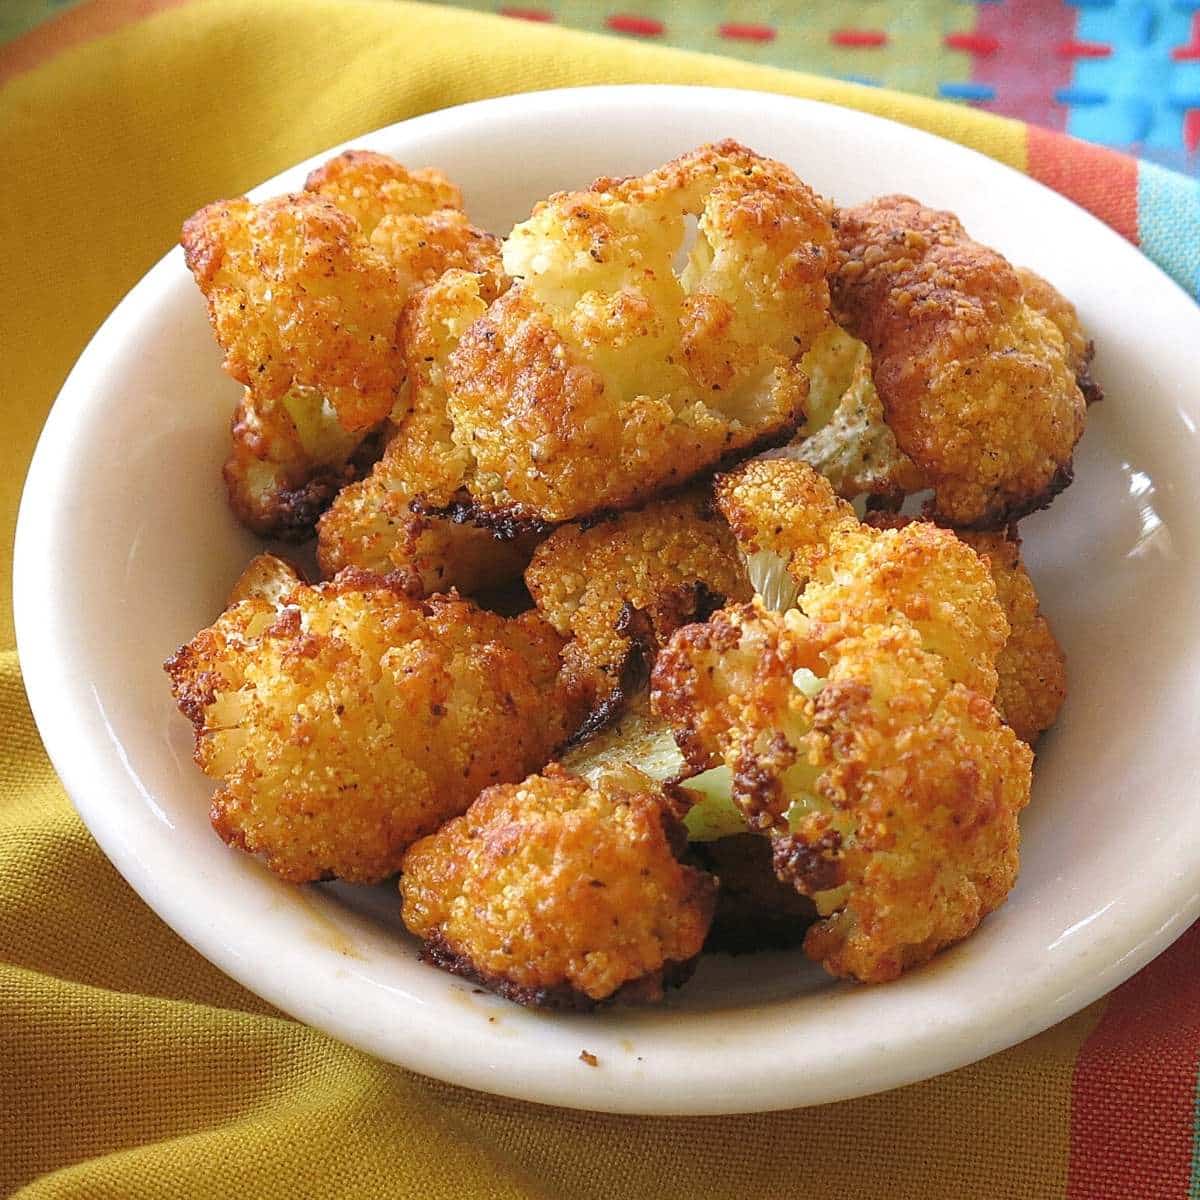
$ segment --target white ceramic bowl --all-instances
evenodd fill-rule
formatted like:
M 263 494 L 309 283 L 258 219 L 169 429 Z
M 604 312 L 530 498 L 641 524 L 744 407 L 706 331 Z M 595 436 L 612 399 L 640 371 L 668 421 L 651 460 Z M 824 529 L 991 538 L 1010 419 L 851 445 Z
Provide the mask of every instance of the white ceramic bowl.
M 832 983 L 795 953 L 705 961 L 692 983 L 662 1008 L 566 1017 L 521 1010 L 421 964 L 399 925 L 393 889 L 291 888 L 218 841 L 205 817 L 212 785 L 190 762 L 191 730 L 173 708 L 160 661 L 213 617 L 256 542 L 230 518 L 219 477 L 236 386 L 223 376 L 199 295 L 175 249 L 120 304 L 79 360 L 50 415 L 25 489 L 16 550 L 18 640 L 27 686 L 44 740 L 73 800 L 107 855 L 146 901 L 191 944 L 235 978 L 289 1013 L 377 1056 L 459 1084 L 548 1103 L 633 1113 L 721 1113 L 817 1103 L 891 1087 L 962 1065 L 1040 1031 L 1117 985 L 1173 940 L 1200 912 L 1200 761 L 1197 392 L 1200 310 L 1130 245 L 1068 201 L 989 159 L 915 130 L 850 111 L 776 96 L 706 89 L 627 87 L 530 94 L 438 112 L 356 140 L 414 165 L 437 164 L 463 184 L 474 219 L 502 233 L 542 195 L 605 175 L 639 172 L 703 141 L 730 135 L 787 162 L 818 189 L 844 203 L 899 189 L 958 212 L 974 235 L 1047 276 L 1075 300 L 1098 345 L 1097 373 L 1109 397 L 1091 413 L 1073 488 L 1024 526 L 1028 562 L 1070 661 L 1070 702 L 1040 755 L 1019 883 L 1009 902 L 968 941 L 896 983 L 871 989 Z M 298 187 L 311 163 L 299 165 L 256 191 L 259 197 Z

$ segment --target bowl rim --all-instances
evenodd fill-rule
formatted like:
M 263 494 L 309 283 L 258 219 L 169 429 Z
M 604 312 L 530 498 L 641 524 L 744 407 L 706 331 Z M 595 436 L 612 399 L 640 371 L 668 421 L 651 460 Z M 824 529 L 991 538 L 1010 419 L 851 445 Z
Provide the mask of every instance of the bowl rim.
M 800 1079 L 796 1067 L 785 1063 L 766 1087 L 714 1093 L 701 1082 L 663 1094 L 657 1072 L 625 1072 L 600 1084 L 595 1070 L 560 1080 L 531 1063 L 525 1075 L 496 1058 L 487 1063 L 466 1054 L 447 1062 L 442 1038 L 421 1043 L 437 1025 L 426 1012 L 408 1032 L 416 1034 L 398 1055 L 394 1041 L 365 1033 L 362 1024 L 281 978 L 265 977 L 255 964 L 231 951 L 224 931 L 156 877 L 155 864 L 135 853 L 108 820 L 95 779 L 114 773 L 114 747 L 83 735 L 75 711 L 81 685 L 57 660 L 59 606 L 51 600 L 67 578 L 66 566 L 44 552 L 61 514 L 55 510 L 69 464 L 65 449 L 72 423 L 87 407 L 95 379 L 102 379 L 115 347 L 134 336 L 143 313 L 177 286 L 182 254 L 176 246 L 147 272 L 97 330 L 66 379 L 43 427 L 22 494 L 14 551 L 14 618 L 28 696 L 44 745 L 74 805 L 107 856 L 147 904 L 188 943 L 242 985 L 305 1022 L 378 1056 L 448 1082 L 526 1100 L 594 1110 L 639 1114 L 715 1114 L 770 1110 L 838 1100 L 896 1087 L 960 1067 L 1032 1036 L 1084 1007 L 1132 975 L 1182 934 L 1200 914 L 1195 857 L 1178 859 L 1191 870 L 1163 883 L 1121 946 L 1099 968 L 1082 953 L 1018 1005 L 998 1003 L 936 1020 L 912 1032 L 907 1052 L 869 1058 L 870 1046 L 841 1073 Z M 890 126 L 889 137 L 903 137 L 918 153 L 950 154 L 985 178 L 998 172 L 1021 180 L 1021 185 L 1111 235 L 1113 256 L 1130 272 L 1192 308 L 1183 290 L 1106 226 L 1065 198 L 1007 166 L 940 137 L 875 115 L 811 100 L 737 89 L 637 84 L 558 89 L 494 98 L 425 114 L 340 143 L 251 190 L 251 197 L 293 188 L 306 171 L 347 146 L 372 146 L 388 141 L 400 131 L 444 135 L 498 115 L 528 117 L 586 104 L 595 118 L 614 105 L 653 104 L 663 110 L 705 102 L 744 112 L 751 105 L 766 105 L 786 114 L 860 130 L 864 124 Z M 719 1082 L 721 1070 L 708 1066 L 696 1079 Z M 135 769 L 125 762 L 126 786 L 140 786 Z

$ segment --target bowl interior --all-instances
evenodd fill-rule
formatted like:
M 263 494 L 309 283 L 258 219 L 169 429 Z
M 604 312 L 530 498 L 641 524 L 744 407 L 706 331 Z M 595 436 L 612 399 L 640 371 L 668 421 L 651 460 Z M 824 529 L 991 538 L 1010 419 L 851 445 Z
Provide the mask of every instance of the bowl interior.
M 1073 488 L 1022 526 L 1027 562 L 1070 663 L 1070 697 L 1059 725 L 1040 748 L 1017 891 L 972 939 L 896 984 L 871 990 L 832 983 L 795 953 L 706 959 L 693 982 L 661 1008 L 569 1017 L 524 1012 L 421 965 L 399 926 L 394 888 L 288 887 L 219 842 L 206 822 L 211 783 L 191 763 L 190 730 L 171 702 L 161 660 L 218 613 L 232 580 L 260 545 L 231 519 L 219 476 L 237 387 L 222 375 L 201 299 L 175 250 L 125 300 L 79 362 L 52 414 L 27 486 L 18 541 L 17 602 L 22 661 L 44 739 L 76 804 L 112 860 L 160 915 L 225 970 L 288 1011 L 380 1056 L 456 1082 L 546 1102 L 633 1112 L 735 1112 L 834 1099 L 913 1080 L 964 1063 L 1039 1030 L 1116 985 L 1196 917 L 1200 826 L 1192 801 L 1200 764 L 1195 674 L 1200 656 L 1196 443 L 1200 410 L 1192 383 L 1200 315 L 1179 290 L 1108 229 L 1039 185 L 959 147 L 881 120 L 808 102 L 706 89 L 612 88 L 511 98 L 432 115 L 355 141 L 417 165 L 436 164 L 463 185 L 474 220 L 502 234 L 548 192 L 650 167 L 702 141 L 730 135 L 787 162 L 816 188 L 843 203 L 898 190 L 957 211 L 973 235 L 1044 274 L 1075 301 L 1098 346 L 1096 373 L 1109 397 L 1091 412 Z M 304 165 L 259 190 L 262 196 L 298 186 Z M 578 1063 L 584 1047 L 600 1057 L 600 1071 Z

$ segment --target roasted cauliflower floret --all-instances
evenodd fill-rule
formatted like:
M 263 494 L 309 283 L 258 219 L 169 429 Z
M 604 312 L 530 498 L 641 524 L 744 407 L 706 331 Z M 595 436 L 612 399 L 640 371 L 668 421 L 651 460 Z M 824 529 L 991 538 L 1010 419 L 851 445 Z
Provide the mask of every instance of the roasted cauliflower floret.
M 507 621 L 450 595 L 419 602 L 409 597 L 402 580 L 348 571 L 329 584 L 296 586 L 277 604 L 259 595 L 235 604 L 166 663 L 180 708 L 195 725 L 195 761 L 221 784 L 211 805 L 213 826 L 227 843 L 263 856 L 271 870 L 293 883 L 336 876 L 357 883 L 374 883 L 397 871 L 406 846 L 460 812 L 489 784 L 517 779 L 541 766 L 571 730 L 572 702 L 558 683 L 560 637 L 535 614 Z
M 447 269 L 460 269 L 481 274 L 488 299 L 495 298 L 506 285 L 501 264 L 499 238 L 471 225 L 463 209 L 461 190 L 432 167 L 410 171 L 390 157 L 372 152 L 350 150 L 329 161 L 308 176 L 306 190 L 328 199 L 354 218 L 365 238 L 393 267 L 406 294 L 433 283 Z
M 426 943 L 425 959 L 492 988 L 509 999 L 532 1005 L 586 1009 L 611 998 L 660 999 L 664 985 L 684 982 L 703 944 L 714 909 L 716 883 L 708 874 L 681 863 L 683 833 L 652 785 L 634 791 L 605 779 L 593 786 L 553 765 L 521 783 L 488 788 L 466 812 L 408 850 L 400 885 L 404 925 Z
M 770 613 L 758 603 L 719 612 L 706 624 L 681 629 L 660 656 L 654 672 L 654 707 L 676 729 L 681 747 L 696 770 L 722 760 L 732 771 L 733 797 L 753 824 L 773 837 L 776 872 L 814 900 L 822 919 L 806 934 L 805 951 L 834 974 L 873 983 L 891 979 L 966 935 L 1005 899 L 1017 875 L 1019 838 L 1017 815 L 1028 801 L 1032 755 L 984 697 L 950 680 L 941 657 L 922 650 L 920 633 L 902 614 L 847 638 L 798 612 Z
M 367 477 L 344 488 L 318 523 L 318 556 L 323 572 L 330 577 L 347 565 L 384 573 L 400 568 L 417 573 L 427 594 L 455 587 L 467 594 L 495 588 L 519 578 L 533 547 L 528 537 L 503 542 L 486 529 L 411 510 L 414 499 L 447 498 L 457 487 L 470 455 L 453 441 L 451 424 L 446 410 L 445 371 L 447 360 L 466 327 L 486 310 L 483 277 L 454 268 L 414 296 L 401 319 L 399 338 L 402 353 L 410 365 L 405 383 L 406 416 L 392 426 L 384 453 Z
M 795 440 L 777 454 L 807 462 L 828 480 L 838 495 L 848 500 L 864 495 L 900 497 L 924 490 L 925 482 L 918 468 L 899 448 L 894 435 L 886 423 L 883 407 L 875 388 L 870 351 L 865 344 L 836 325 L 831 325 L 801 360 L 810 382 L 806 421 Z
M 354 219 L 365 236 L 370 237 L 385 218 L 395 216 L 426 217 L 445 210 L 463 210 L 462 191 L 436 168 L 409 169 L 390 157 L 373 151 L 349 150 L 332 158 L 308 174 L 304 189 L 332 202 Z
M 1053 725 L 1067 696 L 1066 659 L 1046 618 L 1042 614 L 1034 586 L 1020 556 L 1020 542 L 1014 532 L 1008 535 L 968 532 L 959 536 L 986 562 L 994 580 L 998 598 L 1010 627 L 1010 634 L 996 662 L 998 682 L 994 703 L 1002 719 L 1025 741 L 1032 744 Z
M 899 449 L 913 461 L 933 491 L 932 515 L 947 524 L 996 528 L 1045 504 L 1070 481 L 1073 450 L 1084 428 L 1085 400 L 1076 380 L 1077 364 L 1057 322 L 1024 299 L 1022 278 L 1000 254 L 971 240 L 953 214 L 931 210 L 904 196 L 887 196 L 839 213 L 839 232 L 843 261 L 834 280 L 834 301 L 845 327 L 868 345 L 874 358 L 874 383 Z
M 706 490 L 652 503 L 639 511 L 624 513 L 594 525 L 573 524 L 561 527 L 536 549 L 524 580 L 540 612 L 561 633 L 570 638 L 563 662 L 592 696 L 594 707 L 625 698 L 632 684 L 644 683 L 652 653 L 681 625 L 704 618 L 727 601 L 748 600 L 752 591 L 734 540 Z
M 1041 734 L 1054 724 L 1067 692 L 1065 656 L 1042 612 L 1034 587 L 1020 556 L 1020 540 L 1014 528 L 1006 534 L 962 531 L 957 535 L 978 554 L 991 573 L 999 602 L 1010 627 L 1009 637 L 996 660 L 997 685 L 994 703 L 1002 719 L 1025 741 L 1033 745 Z M 908 517 L 877 513 L 868 515 L 868 522 L 879 528 L 901 528 L 911 523 Z
M 406 363 L 396 336 L 397 321 L 409 296 L 453 266 L 480 272 L 489 300 L 505 286 L 497 239 L 471 226 L 462 212 L 459 191 L 437 172 L 411 172 L 384 156 L 350 151 L 312 174 L 306 191 L 255 204 L 243 199 L 210 204 L 185 222 L 181 239 L 187 262 L 206 298 L 214 331 L 226 354 L 225 369 L 248 387 L 233 422 L 233 449 L 225 474 L 233 508 L 243 522 L 259 533 L 304 535 L 340 486 L 369 466 L 372 452 L 358 453 L 362 442 L 400 402 Z
M 1102 400 L 1103 392 L 1090 376 L 1090 366 L 1094 353 L 1094 344 L 1087 336 L 1079 320 L 1075 306 L 1045 279 L 1028 268 L 1017 267 L 1016 271 L 1021 284 L 1024 302 L 1033 309 L 1041 313 L 1053 322 L 1063 337 L 1068 362 L 1087 404 Z
M 906 522 L 901 528 L 877 529 L 861 523 L 851 506 L 835 496 L 828 482 L 803 463 L 786 459 L 754 460 L 716 482 L 717 503 L 747 556 L 767 552 L 783 562 L 799 593 L 796 602 L 809 617 L 851 634 L 889 621 L 894 613 L 903 614 L 919 631 L 924 649 L 940 656 L 950 677 L 991 700 L 997 687 L 996 663 L 1010 632 L 988 565 L 953 533 L 924 522 Z
M 187 262 L 207 300 L 213 327 L 226 355 L 225 368 L 263 403 L 279 403 L 297 387 L 316 391 L 330 407 L 339 424 L 349 433 L 371 427 L 388 415 L 397 400 L 404 366 L 396 339 L 396 324 L 407 296 L 390 265 L 367 242 L 354 219 L 320 196 L 302 192 L 255 204 L 243 199 L 218 202 L 200 210 L 184 224 L 182 241 Z
M 642 177 L 598 180 L 588 192 L 560 193 L 541 203 L 504 243 L 504 266 L 519 281 L 467 333 L 451 360 L 449 405 L 457 442 L 473 454 L 462 501 L 480 522 L 558 523 L 605 509 L 629 508 L 723 460 L 790 437 L 803 417 L 807 381 L 798 359 L 827 324 L 834 245 L 829 206 L 785 167 L 729 141 L 696 150 Z M 689 215 L 697 217 L 696 238 L 682 272 L 674 270 Z

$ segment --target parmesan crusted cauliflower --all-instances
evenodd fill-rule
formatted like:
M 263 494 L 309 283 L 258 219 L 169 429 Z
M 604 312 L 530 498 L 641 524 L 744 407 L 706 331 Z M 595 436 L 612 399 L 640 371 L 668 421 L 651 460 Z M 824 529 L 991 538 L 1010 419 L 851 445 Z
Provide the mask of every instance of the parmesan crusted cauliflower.
M 679 631 L 658 658 L 653 677 L 655 710 L 671 723 L 694 770 L 724 762 L 732 772 L 732 795 L 751 823 L 773 837 L 776 872 L 814 900 L 821 918 L 806 934 L 805 951 L 834 974 L 871 982 L 889 980 L 967 935 L 1004 900 L 1017 875 L 1019 838 L 1017 815 L 1029 799 L 1031 752 L 1000 719 L 986 698 L 949 678 L 944 659 L 923 649 L 920 632 L 900 613 L 849 636 L 796 610 L 774 614 L 755 601 Z
M 346 571 L 331 583 L 286 589 L 286 574 L 267 564 L 239 584 L 241 599 L 165 664 L 180 708 L 195 725 L 195 761 L 220 783 L 210 812 L 215 829 L 227 843 L 264 857 L 269 868 L 291 882 L 337 877 L 356 883 L 374 883 L 397 871 L 407 845 L 462 811 L 489 784 L 517 779 L 544 765 L 575 720 L 574 702 L 558 682 L 561 638 L 534 613 L 508 621 L 451 595 L 416 601 L 401 578 Z
M 889 621 L 894 613 L 907 617 L 921 637 L 924 649 L 942 657 L 950 680 L 963 683 L 990 701 L 997 687 L 996 662 L 1010 634 L 991 573 L 978 555 L 951 532 L 924 522 L 906 522 L 900 528 L 878 529 L 862 524 L 849 504 L 835 496 L 828 482 L 803 463 L 787 459 L 754 460 L 716 482 L 717 503 L 747 556 L 765 552 L 783 565 L 795 584 L 799 605 L 809 617 L 849 634 Z
M 1002 719 L 1024 740 L 1032 745 L 1053 724 L 1066 697 L 1066 658 L 1040 608 L 1033 584 L 1020 556 L 1020 540 L 1014 529 L 1005 534 L 961 531 L 957 535 L 985 561 L 995 584 L 997 597 L 1010 627 L 1009 635 L 996 661 L 997 685 L 994 703 Z M 912 522 L 910 518 L 877 513 L 868 515 L 868 523 L 879 528 L 900 528 Z
M 468 810 L 407 851 L 400 885 L 404 925 L 424 941 L 426 960 L 490 987 L 511 1000 L 530 1005 L 586 1010 L 607 999 L 659 1000 L 664 986 L 684 982 L 703 945 L 714 910 L 717 883 L 710 875 L 678 861 L 685 842 L 681 828 L 653 786 L 630 787 L 606 777 L 592 785 L 553 765 L 520 783 L 488 788 Z
M 533 549 L 529 538 L 501 541 L 490 531 L 441 516 L 413 512 L 414 499 L 453 493 L 470 456 L 454 442 L 446 408 L 445 367 L 465 328 L 485 311 L 490 282 L 485 276 L 452 268 L 413 297 L 400 321 L 399 344 L 409 368 L 404 385 L 405 416 L 392 424 L 384 453 L 367 477 L 343 488 L 318 524 L 318 559 L 327 577 L 348 565 L 384 573 L 398 569 L 416 572 L 426 593 L 456 588 L 469 594 L 497 588 L 519 577 Z
M 514 229 L 504 245 L 504 268 L 519 281 L 466 334 L 451 360 L 449 406 L 457 443 L 473 455 L 458 501 L 481 523 L 543 525 L 558 523 L 602 510 L 628 508 L 754 447 L 787 441 L 803 417 L 807 381 L 798 359 L 827 324 L 834 243 L 829 206 L 785 167 L 730 141 L 700 148 L 642 177 L 598 180 L 589 191 L 558 194 L 538 205 L 530 219 Z M 687 216 L 697 217 L 696 235 L 685 267 L 677 274 L 673 263 L 684 244 Z
M 349 152 L 309 176 L 308 190 L 255 204 L 242 198 L 210 204 L 185 222 L 181 238 L 187 263 L 207 301 L 214 332 L 225 353 L 225 370 L 247 387 L 233 424 L 233 448 L 225 472 L 232 505 L 240 520 L 259 533 L 303 536 L 339 487 L 363 468 L 354 452 L 400 400 L 406 363 L 396 338 L 397 321 L 409 296 L 454 266 L 487 273 L 497 291 L 502 277 L 498 240 L 470 226 L 462 212 L 460 193 L 437 172 L 410 172 L 381 155 Z
M 734 540 L 705 489 L 652 503 L 643 509 L 624 513 L 593 525 L 572 524 L 561 527 L 536 549 L 524 580 L 541 614 L 562 634 L 571 638 L 563 655 L 566 666 L 593 698 L 593 707 L 610 707 L 627 698 L 631 685 L 645 682 L 648 657 L 681 625 L 704 618 L 727 601 L 750 599 L 751 589 Z
M 1068 307 L 1052 300 L 1050 286 L 1028 273 L 1024 278 L 998 253 L 971 240 L 954 215 L 929 209 L 906 197 L 888 195 L 838 214 L 842 261 L 834 281 L 834 302 L 848 330 L 867 344 L 874 358 L 874 385 L 899 449 L 910 458 L 933 491 L 932 516 L 954 526 L 1000 527 L 1045 504 L 1071 480 L 1073 450 L 1084 428 L 1085 398 L 1077 381 L 1085 353 L 1068 327 Z

